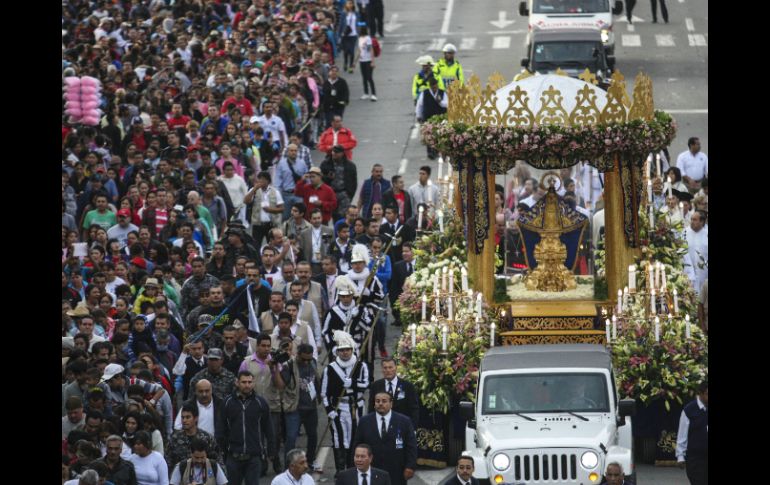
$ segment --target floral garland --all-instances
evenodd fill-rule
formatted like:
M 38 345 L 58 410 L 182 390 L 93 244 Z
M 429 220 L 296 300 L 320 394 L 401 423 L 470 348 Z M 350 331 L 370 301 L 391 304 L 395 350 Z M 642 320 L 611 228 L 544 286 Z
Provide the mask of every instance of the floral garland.
M 677 124 L 670 115 L 661 111 L 655 111 L 653 120 L 636 119 L 623 122 L 600 123 L 588 126 L 536 125 L 529 127 L 519 127 L 492 125 L 469 125 L 460 122 L 448 123 L 445 115 L 433 116 L 421 129 L 423 141 L 429 146 L 451 156 L 454 164 L 459 159 L 487 159 L 492 161 L 491 168 L 496 174 L 503 174 L 512 169 L 517 160 L 526 160 L 535 167 L 541 169 L 569 167 L 583 160 L 587 160 L 601 171 L 611 170 L 615 155 L 632 155 L 641 159 L 649 153 L 670 145 L 677 132 Z

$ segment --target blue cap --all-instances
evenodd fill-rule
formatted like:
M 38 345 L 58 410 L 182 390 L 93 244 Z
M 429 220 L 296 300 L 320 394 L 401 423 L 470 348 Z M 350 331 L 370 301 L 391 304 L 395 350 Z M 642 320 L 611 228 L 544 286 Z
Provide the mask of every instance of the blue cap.
M 252 66 L 252 62 L 248 60 L 244 60 L 241 64 L 240 66 L 241 68 L 248 67 Z

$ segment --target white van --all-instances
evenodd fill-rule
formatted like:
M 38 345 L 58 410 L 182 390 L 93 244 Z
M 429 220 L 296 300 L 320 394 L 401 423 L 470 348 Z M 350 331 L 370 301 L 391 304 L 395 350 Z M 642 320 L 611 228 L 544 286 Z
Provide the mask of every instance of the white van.
M 528 28 L 527 45 L 530 44 L 532 31 L 537 29 L 580 28 L 594 28 L 601 32 L 602 40 L 610 55 L 614 55 L 615 37 L 613 31 L 613 15 L 620 15 L 623 11 L 623 2 L 619 0 L 614 1 L 614 7 L 610 8 L 610 0 L 523 0 L 519 5 L 519 13 L 523 16 L 529 16 Z

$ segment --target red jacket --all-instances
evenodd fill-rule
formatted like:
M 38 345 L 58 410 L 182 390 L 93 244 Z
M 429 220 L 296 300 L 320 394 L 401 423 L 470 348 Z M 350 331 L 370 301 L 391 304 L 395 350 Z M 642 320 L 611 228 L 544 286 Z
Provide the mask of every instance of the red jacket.
M 294 195 L 302 197 L 307 208 L 305 217 L 309 222 L 312 209 L 320 206 L 322 213 L 322 221 L 325 225 L 332 218 L 332 212 L 336 209 L 338 204 L 335 192 L 329 185 L 322 183 L 317 189 L 303 179 L 300 179 L 295 185 Z M 319 206 L 310 202 L 309 198 L 313 195 L 317 196 L 322 205 Z
M 342 127 L 337 134 L 337 144 L 342 145 L 345 151 L 345 154 L 348 160 L 353 160 L 352 153 L 352 149 L 357 146 L 357 140 L 353 133 L 349 129 Z M 323 132 L 319 140 L 318 149 L 324 153 L 331 154 L 331 150 L 335 144 L 334 143 L 334 132 L 332 127 L 330 127 Z

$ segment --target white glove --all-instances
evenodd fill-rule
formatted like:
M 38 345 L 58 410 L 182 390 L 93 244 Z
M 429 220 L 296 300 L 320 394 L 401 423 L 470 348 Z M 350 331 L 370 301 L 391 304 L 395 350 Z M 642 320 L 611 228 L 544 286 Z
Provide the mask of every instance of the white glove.
M 351 314 L 353 318 L 357 317 L 359 313 L 359 307 L 357 306 L 351 310 Z
M 343 387 L 347 388 L 352 386 L 352 379 L 348 377 L 346 377 L 343 381 Z
M 372 293 L 371 292 L 369 288 L 365 288 L 362 293 L 364 296 L 368 296 Z
M 331 420 L 335 419 L 338 415 L 338 413 L 334 410 L 329 413 L 328 414 L 328 419 Z

